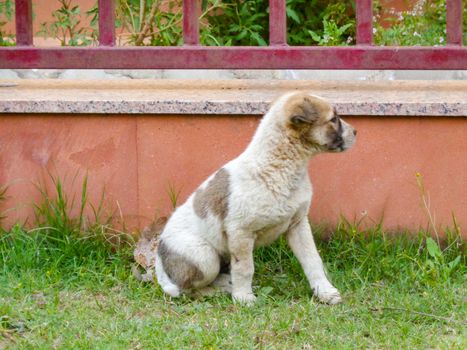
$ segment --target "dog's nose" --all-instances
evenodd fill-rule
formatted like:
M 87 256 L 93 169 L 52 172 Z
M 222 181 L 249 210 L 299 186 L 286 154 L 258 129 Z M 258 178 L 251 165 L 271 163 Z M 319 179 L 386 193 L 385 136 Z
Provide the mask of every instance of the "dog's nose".
M 353 132 L 354 136 L 358 135 L 357 134 L 357 130 L 354 129 Z

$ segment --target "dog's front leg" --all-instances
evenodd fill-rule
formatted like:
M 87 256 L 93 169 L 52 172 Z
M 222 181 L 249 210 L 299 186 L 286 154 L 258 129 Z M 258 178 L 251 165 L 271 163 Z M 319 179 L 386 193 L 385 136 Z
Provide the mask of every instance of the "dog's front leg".
M 313 291 L 316 297 L 322 302 L 330 304 L 336 304 L 340 302 L 341 298 L 339 292 L 329 281 L 326 276 L 321 258 L 320 257 L 315 244 L 307 217 L 305 216 L 298 224 L 291 228 L 287 234 L 287 240 L 290 246 L 301 265 Z
M 254 244 L 254 237 L 249 233 L 242 231 L 237 231 L 229 236 L 229 249 L 231 257 L 231 271 L 232 293 L 233 300 L 242 304 L 250 305 L 253 304 L 256 298 L 253 293 L 252 288 L 252 280 L 254 272 L 253 252 Z

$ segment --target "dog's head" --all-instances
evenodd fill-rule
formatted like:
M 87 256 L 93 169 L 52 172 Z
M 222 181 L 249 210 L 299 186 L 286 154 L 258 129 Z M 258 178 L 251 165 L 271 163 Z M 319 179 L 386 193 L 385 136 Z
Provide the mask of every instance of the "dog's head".
M 300 92 L 284 96 L 281 102 L 281 123 L 289 137 L 294 139 L 299 142 L 305 149 L 315 152 L 341 152 L 346 150 L 354 144 L 357 132 L 352 126 L 341 119 L 331 104 L 325 100 L 316 96 Z

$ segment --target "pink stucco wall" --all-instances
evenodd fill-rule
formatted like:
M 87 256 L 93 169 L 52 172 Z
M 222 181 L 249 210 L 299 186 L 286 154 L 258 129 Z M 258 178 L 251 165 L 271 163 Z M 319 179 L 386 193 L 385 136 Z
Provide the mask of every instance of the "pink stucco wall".
M 70 196 L 74 191 L 79 198 L 80 178 L 88 173 L 90 198 L 96 204 L 104 188 L 106 195 L 106 207 L 118 216 L 122 215 L 129 228 L 143 227 L 156 216 L 168 215 L 171 209 L 168 191 L 171 187 L 180 193 L 179 204 L 212 172 L 229 160 L 241 153 L 254 132 L 260 118 L 251 116 L 206 116 L 178 115 L 128 116 L 12 115 L 4 114 L 0 119 L 0 184 L 8 184 L 8 201 L 0 204 L 0 211 L 7 211 L 7 225 L 19 220 L 32 222 L 32 204 L 40 199 L 34 184 L 44 179 L 50 186 L 47 171 L 64 179 Z M 421 205 L 420 192 L 416 184 L 416 172 L 420 173 L 423 177 L 437 225 L 452 226 L 452 213 L 456 216 L 461 229 L 467 227 L 467 124 L 463 118 L 413 117 L 372 117 L 357 116 L 345 118 L 358 128 L 358 140 L 356 146 L 346 153 L 320 155 L 310 161 L 310 172 L 315 191 L 310 215 L 313 222 L 332 226 L 336 224 L 341 213 L 350 219 L 366 217 L 365 222 L 379 221 L 384 215 L 384 226 L 389 229 L 416 229 L 427 226 L 428 218 Z M 77 180 L 72 180 L 78 172 Z

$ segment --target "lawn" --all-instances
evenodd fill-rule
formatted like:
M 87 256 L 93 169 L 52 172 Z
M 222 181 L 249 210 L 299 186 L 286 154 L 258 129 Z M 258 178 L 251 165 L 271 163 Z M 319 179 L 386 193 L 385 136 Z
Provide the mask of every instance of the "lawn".
M 299 265 L 283 240 L 270 247 L 261 249 L 255 253 L 254 289 L 259 301 L 252 307 L 235 306 L 227 294 L 193 299 L 186 297 L 175 300 L 165 296 L 156 284 L 139 282 L 131 275 L 132 247 L 123 244 L 117 249 L 106 242 L 95 227 L 86 234 L 69 232 L 64 225 L 61 230 L 41 227 L 29 232 L 17 225 L 8 231 L 0 231 L 0 348 L 13 349 L 185 349 L 355 349 L 467 349 L 466 318 L 466 273 L 464 247 L 459 237 L 452 233 L 447 242 L 439 245 L 421 233 L 410 238 L 406 234 L 388 235 L 377 228 L 363 232 L 353 225 L 343 223 L 328 239 L 316 239 L 330 277 L 343 294 L 344 303 L 334 306 L 322 305 L 315 301 Z

